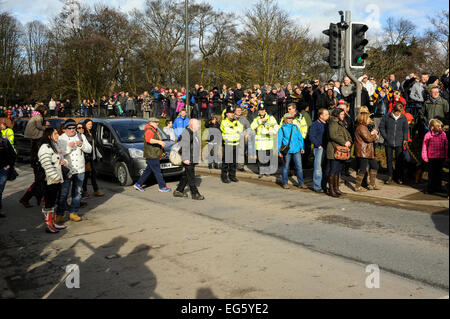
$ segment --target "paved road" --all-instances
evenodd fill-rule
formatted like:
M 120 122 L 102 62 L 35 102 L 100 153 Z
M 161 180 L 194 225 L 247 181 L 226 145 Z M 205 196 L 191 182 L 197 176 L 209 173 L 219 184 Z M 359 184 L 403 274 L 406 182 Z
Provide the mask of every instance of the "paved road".
M 175 199 L 169 194 L 156 193 L 156 186 L 151 186 L 143 193 L 117 186 L 113 181 L 102 179 L 100 183 L 106 193 L 105 198 L 89 198 L 84 222 L 69 224 L 69 229 L 56 235 L 43 234 L 41 217 L 35 208 L 24 210 L 15 204 L 32 175 L 27 167 L 21 167 L 21 178 L 7 186 L 4 203 L 9 215 L 6 221 L 0 221 L 0 268 L 8 284 L 19 298 L 103 297 L 120 298 L 209 298 L 213 297 L 244 298 L 381 298 L 418 297 L 435 298 L 448 295 L 449 269 L 448 212 L 431 214 L 341 199 L 335 199 L 308 191 L 294 189 L 286 191 L 276 186 L 245 182 L 223 185 L 217 177 L 204 176 L 199 179 L 200 189 L 207 199 L 199 202 L 188 199 Z M 89 289 L 71 290 L 64 287 L 64 267 L 69 263 L 80 264 L 82 283 Z M 381 270 L 381 289 L 365 289 L 365 267 L 369 264 L 378 264 Z M 177 182 L 171 181 L 168 186 L 174 187 Z

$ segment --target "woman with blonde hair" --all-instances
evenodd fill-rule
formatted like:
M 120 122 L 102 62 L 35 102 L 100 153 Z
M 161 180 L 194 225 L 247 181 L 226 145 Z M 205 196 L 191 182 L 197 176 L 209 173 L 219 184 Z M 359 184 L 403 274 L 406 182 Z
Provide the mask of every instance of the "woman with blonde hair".
M 374 143 L 378 138 L 378 131 L 375 129 L 369 130 L 369 126 L 373 123 L 368 112 L 361 112 L 361 109 L 357 119 L 357 127 L 355 131 L 355 154 L 357 159 L 358 169 L 356 178 L 355 191 L 358 192 L 363 192 L 367 190 L 361 186 L 367 168 L 369 168 L 369 183 L 368 190 L 375 190 L 380 189 L 375 185 L 378 167 L 378 164 L 375 158 Z

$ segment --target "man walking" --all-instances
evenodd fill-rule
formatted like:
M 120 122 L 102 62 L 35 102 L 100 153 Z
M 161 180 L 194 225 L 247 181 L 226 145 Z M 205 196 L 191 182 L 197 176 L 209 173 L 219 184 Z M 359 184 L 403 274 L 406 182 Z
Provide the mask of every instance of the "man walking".
M 167 187 L 162 175 L 160 165 L 160 159 L 162 156 L 165 143 L 162 139 L 158 131 L 159 121 L 157 118 L 153 117 L 149 119 L 149 123 L 145 127 L 144 158 L 146 158 L 146 162 L 147 164 L 146 168 L 136 184 L 135 183 L 134 188 L 142 192 L 146 190 L 141 186 L 147 181 L 153 171 L 159 187 L 159 192 L 169 192 L 172 190 Z
M 58 149 L 61 151 L 65 161 L 67 162 L 67 166 L 70 170 L 71 177 L 64 180 L 61 189 L 61 193 L 58 204 L 56 215 L 55 224 L 62 224 L 64 221 L 64 215 L 67 205 L 67 199 L 73 182 L 74 192 L 69 210 L 70 214 L 70 220 L 77 222 L 82 220 L 78 213 L 80 205 L 82 187 L 85 175 L 85 153 L 91 153 L 92 147 L 89 143 L 84 135 L 76 132 L 76 122 L 71 119 L 67 119 L 64 124 L 65 133 L 60 136 L 58 140 Z
M 327 177 L 323 175 L 324 169 L 326 165 L 324 148 L 327 144 L 327 134 L 328 126 L 327 122 L 329 118 L 329 113 L 327 109 L 321 108 L 318 112 L 319 118 L 311 126 L 309 135 L 310 139 L 314 146 L 313 152 L 314 156 L 314 168 L 313 175 L 314 191 L 321 193 L 326 191 L 326 185 Z
M 180 144 L 182 153 L 182 161 L 184 169 L 184 173 L 179 184 L 174 192 L 174 197 L 188 197 L 184 193 L 185 185 L 189 185 L 191 193 L 192 199 L 197 200 L 204 200 L 204 196 L 200 194 L 195 183 L 195 166 L 199 161 L 201 144 L 198 135 L 198 131 L 201 125 L 199 120 L 195 119 L 191 119 L 188 127 L 182 132 Z

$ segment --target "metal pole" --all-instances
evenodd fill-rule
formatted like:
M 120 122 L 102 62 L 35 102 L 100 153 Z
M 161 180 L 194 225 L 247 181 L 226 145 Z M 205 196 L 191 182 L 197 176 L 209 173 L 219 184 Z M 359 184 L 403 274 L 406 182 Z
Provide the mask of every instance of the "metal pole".
M 191 116 L 190 111 L 190 102 L 189 91 L 189 29 L 188 8 L 188 0 L 185 0 L 185 69 L 186 75 L 185 82 L 186 90 L 186 108 L 188 116 Z
M 351 30 L 350 26 L 351 22 L 351 11 L 345 11 L 345 22 L 346 22 L 348 26 L 345 31 L 345 71 L 348 77 L 355 83 L 356 83 L 356 99 L 355 112 L 361 105 L 361 87 L 360 82 L 356 77 L 351 71 L 350 67 L 351 63 L 350 59 L 351 51 Z

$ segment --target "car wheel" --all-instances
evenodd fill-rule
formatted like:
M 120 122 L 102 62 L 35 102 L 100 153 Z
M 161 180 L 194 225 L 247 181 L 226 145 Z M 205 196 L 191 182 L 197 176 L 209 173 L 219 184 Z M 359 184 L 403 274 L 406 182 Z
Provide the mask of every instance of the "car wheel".
M 116 177 L 118 180 L 121 186 L 129 186 L 133 185 L 133 179 L 132 179 L 127 166 L 125 163 L 121 162 L 117 164 L 116 169 Z

